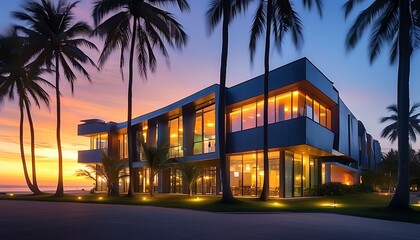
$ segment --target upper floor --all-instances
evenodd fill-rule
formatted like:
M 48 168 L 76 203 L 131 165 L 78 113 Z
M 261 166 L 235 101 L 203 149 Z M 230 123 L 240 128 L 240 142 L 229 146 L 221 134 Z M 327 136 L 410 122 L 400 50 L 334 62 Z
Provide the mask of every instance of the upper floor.
M 304 58 L 271 71 L 269 79 L 268 117 L 269 129 L 269 148 L 300 146 L 306 145 L 323 152 L 323 155 L 343 157 L 354 162 L 361 162 L 362 144 L 366 144 L 361 139 L 359 121 L 351 112 L 340 98 L 339 93 L 331 81 L 324 76 L 308 59 Z M 196 160 L 219 159 L 219 154 L 217 145 L 219 140 L 217 129 L 218 123 L 219 93 L 219 85 L 215 84 L 167 106 L 133 119 L 133 146 L 136 146 L 137 138 L 142 135 L 149 144 L 155 145 L 161 142 L 166 142 L 170 144 L 169 157 L 179 157 L 184 156 L 190 160 Z M 226 105 L 227 152 L 231 153 L 262 150 L 263 100 L 263 75 L 226 89 L 227 93 Z M 122 159 L 128 157 L 128 144 L 126 122 L 118 123 L 110 122 L 108 123 L 95 119 L 86 121 L 78 127 L 78 134 L 91 137 L 91 150 L 79 152 L 79 162 L 99 162 L 92 156 L 92 152 L 98 152 L 98 148 L 104 149 L 111 154 L 116 154 Z M 378 142 L 372 138 L 373 151 L 371 158 L 376 159 L 380 153 L 380 147 Z M 141 151 L 134 147 L 132 155 L 136 157 L 135 161 L 141 163 L 142 157 Z

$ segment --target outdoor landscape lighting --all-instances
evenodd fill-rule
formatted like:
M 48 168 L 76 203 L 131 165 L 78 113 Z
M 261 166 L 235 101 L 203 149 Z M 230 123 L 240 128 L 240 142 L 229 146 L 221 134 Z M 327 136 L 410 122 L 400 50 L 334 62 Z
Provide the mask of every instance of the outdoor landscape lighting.
M 9 196 L 14 196 L 14 194 L 9 194 Z
M 99 197 L 98 200 L 103 200 L 103 197 Z
M 83 198 L 80 196 L 79 195 L 77 199 L 80 200 Z

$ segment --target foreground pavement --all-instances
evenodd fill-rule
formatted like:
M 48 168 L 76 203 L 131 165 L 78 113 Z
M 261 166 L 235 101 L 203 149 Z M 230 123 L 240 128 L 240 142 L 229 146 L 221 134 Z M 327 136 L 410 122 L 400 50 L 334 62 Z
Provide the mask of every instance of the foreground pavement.
M 258 213 L 214 213 L 177 209 L 137 206 L 73 203 L 18 201 L 5 201 L 0 201 L 0 239 L 8 240 L 39 239 L 45 240 L 52 239 L 66 240 L 91 239 L 99 240 L 114 239 L 219 239 L 227 240 L 236 239 L 320 239 L 325 240 L 334 239 L 399 239 L 420 239 L 420 225 L 331 214 L 315 213 L 270 213 L 266 214 Z

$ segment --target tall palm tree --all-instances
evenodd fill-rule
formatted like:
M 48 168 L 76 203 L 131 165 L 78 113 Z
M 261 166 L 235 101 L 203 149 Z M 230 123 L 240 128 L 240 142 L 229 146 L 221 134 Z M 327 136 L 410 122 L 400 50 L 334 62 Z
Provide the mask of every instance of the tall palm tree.
M 183 29 L 182 25 L 176 21 L 172 14 L 159 8 L 170 5 L 177 5 L 181 11 L 189 10 L 189 6 L 186 0 L 99 0 L 94 3 L 94 8 L 92 14 L 96 28 L 94 34 L 104 39 L 104 47 L 99 59 L 99 65 L 102 66 L 114 50 L 120 49 L 120 69 L 122 74 L 125 61 L 125 51 L 129 51 L 129 66 L 127 120 L 128 154 L 130 179 L 129 183 L 128 196 L 133 196 L 133 187 L 134 178 L 133 165 L 135 142 L 131 124 L 132 118 L 132 98 L 133 68 L 134 54 L 136 53 L 139 74 L 146 79 L 148 70 L 154 72 L 156 68 L 156 59 L 154 51 L 155 46 L 165 58 L 169 58 L 165 43 L 172 47 L 180 48 L 187 44 L 187 36 Z M 102 20 L 109 14 L 113 14 L 108 18 L 102 22 Z
M 35 151 L 35 138 L 33 121 L 30 109 L 31 105 L 31 98 L 39 108 L 41 103 L 45 103 L 49 107 L 49 95 L 40 84 L 52 87 L 52 85 L 40 76 L 46 71 L 35 64 L 29 62 L 32 56 L 31 51 L 27 45 L 27 38 L 18 36 L 16 32 L 13 30 L 6 35 L 0 36 L 0 96 L 6 96 L 11 100 L 18 98 L 20 114 L 19 128 L 21 160 L 22 161 L 25 180 L 28 187 L 35 195 L 41 193 L 37 183 Z M 26 164 L 23 139 L 23 127 L 25 111 L 28 118 L 30 133 L 32 176 L 32 181 L 30 180 Z
M 89 74 L 83 65 L 87 63 L 96 67 L 95 63 L 91 60 L 87 54 L 78 47 L 82 46 L 97 50 L 96 46 L 91 42 L 81 37 L 91 35 L 91 29 L 87 23 L 82 21 L 78 21 L 73 24 L 75 17 L 72 11 L 78 2 L 69 3 L 64 0 L 59 0 L 56 5 L 50 0 L 41 0 L 40 2 L 32 0 L 24 4 L 22 12 L 14 12 L 13 16 L 17 19 L 25 22 L 26 26 L 16 26 L 17 30 L 27 35 L 32 49 L 36 50 L 36 57 L 38 62 L 45 63 L 48 69 L 54 68 L 55 73 L 56 113 L 57 122 L 56 131 L 56 135 L 58 154 L 58 182 L 55 196 L 60 197 L 64 195 L 63 184 L 63 166 L 61 140 L 61 116 L 60 73 L 63 72 L 65 77 L 70 84 L 72 92 L 74 91 L 74 83 L 76 76 L 72 67 L 81 73 L 91 82 Z M 61 71 L 60 66 L 63 68 Z
M 149 178 L 149 190 L 150 196 L 153 196 L 154 190 L 154 183 L 155 177 L 159 171 L 164 169 L 167 167 L 169 144 L 162 142 L 156 146 L 152 146 L 146 143 L 142 135 L 138 140 L 138 145 L 140 145 L 144 153 L 146 164 L 150 171 Z
M 229 176 L 227 168 L 226 149 L 226 121 L 225 117 L 226 99 L 226 83 L 227 67 L 228 51 L 229 29 L 229 25 L 237 13 L 244 12 L 248 7 L 249 3 L 254 0 L 211 0 L 207 15 L 207 22 L 210 32 L 213 32 L 218 23 L 222 20 L 222 50 L 221 55 L 220 76 L 219 87 L 220 85 L 219 96 L 219 101 L 217 113 L 218 119 L 218 142 L 220 163 L 222 186 L 222 200 L 225 202 L 232 202 L 234 201 L 229 182 Z
M 387 117 L 382 117 L 380 120 L 381 124 L 389 121 L 392 122 L 384 128 L 381 133 L 381 137 L 386 138 L 388 138 L 391 142 L 392 144 L 396 139 L 397 141 L 398 133 L 398 114 L 397 105 L 394 104 L 387 107 L 387 108 L 391 113 L 392 111 L 392 115 Z M 409 134 L 409 139 L 414 142 L 416 142 L 416 135 L 420 133 L 420 119 L 417 118 L 420 116 L 420 113 L 414 114 L 417 108 L 420 107 L 420 103 L 416 103 L 410 108 L 409 115 L 409 124 L 408 128 Z
M 259 38 L 265 36 L 264 69 L 264 82 L 263 133 L 263 147 L 264 169 L 264 183 L 260 199 L 265 201 L 268 200 L 269 194 L 269 177 L 268 144 L 268 93 L 269 67 L 271 40 L 273 37 L 275 46 L 280 51 L 285 34 L 290 33 L 295 47 L 298 49 L 303 39 L 302 30 L 302 23 L 297 13 L 293 7 L 291 1 L 287 0 L 260 0 L 254 16 L 249 46 L 251 55 L 251 62 L 253 62 L 256 49 L 256 43 Z M 304 6 L 310 9 L 315 2 L 320 15 L 322 15 L 322 0 L 303 0 Z
M 390 59 L 392 64 L 398 59 L 397 102 L 399 122 L 397 127 L 398 131 L 398 147 L 399 161 L 398 178 L 396 191 L 389 205 L 394 208 L 411 209 L 409 193 L 409 88 L 410 56 L 414 49 L 420 47 L 420 0 L 414 0 L 396 1 L 392 0 L 373 0 L 371 4 L 358 15 L 352 26 L 348 31 L 346 43 L 349 49 L 354 48 L 364 32 L 371 26 L 371 36 L 369 46 L 370 61 L 375 60 L 379 54 L 384 44 L 391 44 Z M 354 7 L 364 1 L 360 0 L 348 0 L 344 6 L 345 12 L 346 18 Z

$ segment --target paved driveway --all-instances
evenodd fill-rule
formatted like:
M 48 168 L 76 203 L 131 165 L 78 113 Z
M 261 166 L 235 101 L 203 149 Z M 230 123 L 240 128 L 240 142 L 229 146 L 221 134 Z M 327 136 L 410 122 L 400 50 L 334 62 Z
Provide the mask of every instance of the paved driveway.
M 54 239 L 61 240 L 70 239 L 74 240 L 81 239 L 99 240 L 114 239 L 195 239 L 211 239 L 215 240 L 246 239 L 320 239 L 324 240 L 333 239 L 378 239 L 382 240 L 389 239 L 397 240 L 404 239 L 420 240 L 420 225 L 362 218 L 331 214 L 313 213 L 279 213 L 261 214 L 213 213 L 187 210 L 137 206 L 127 206 L 96 204 L 44 202 L 18 201 L 6 201 L 0 201 L 0 239 L 5 240 L 20 239 Z

